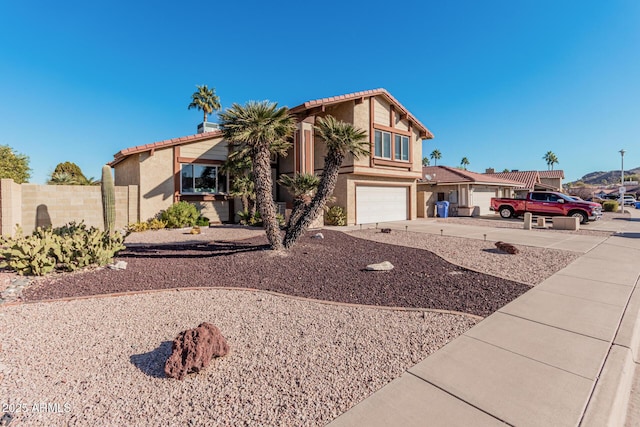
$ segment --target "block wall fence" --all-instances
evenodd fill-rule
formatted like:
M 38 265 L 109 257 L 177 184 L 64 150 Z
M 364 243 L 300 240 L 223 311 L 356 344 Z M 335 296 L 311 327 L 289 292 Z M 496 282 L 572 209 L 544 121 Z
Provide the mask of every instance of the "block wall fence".
M 85 224 L 103 229 L 101 186 L 57 185 L 18 184 L 10 179 L 0 179 L 0 235 L 10 236 L 14 235 L 17 225 L 21 226 L 25 235 L 29 234 L 38 227 L 56 227 L 61 226 L 71 221 L 79 222 L 83 220 Z M 138 186 L 134 185 L 115 187 L 116 205 L 116 228 L 120 229 L 130 223 L 139 222 Z

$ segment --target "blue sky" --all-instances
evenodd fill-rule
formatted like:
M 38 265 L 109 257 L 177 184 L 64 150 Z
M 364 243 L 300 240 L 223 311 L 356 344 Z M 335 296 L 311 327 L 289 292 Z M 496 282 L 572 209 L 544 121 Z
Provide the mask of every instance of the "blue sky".
M 555 152 L 569 182 L 591 171 L 620 169 L 620 149 L 625 148 L 625 168 L 640 167 L 640 1 L 571 0 L 419 1 L 397 2 L 368 1 L 280 2 L 124 1 L 0 1 L 0 142 L 30 157 L 33 183 L 44 183 L 58 162 L 75 161 L 87 176 L 99 177 L 101 168 L 120 149 L 195 133 L 202 113 L 186 108 L 197 83 L 215 87 L 224 107 L 250 100 L 268 99 L 292 107 L 307 100 L 384 87 L 430 129 L 436 137 L 424 144 L 425 156 L 437 147 L 443 155 L 438 164 L 457 166 L 466 155 L 470 170 L 482 172 L 486 169 L 547 169 L 542 157 L 548 150 Z

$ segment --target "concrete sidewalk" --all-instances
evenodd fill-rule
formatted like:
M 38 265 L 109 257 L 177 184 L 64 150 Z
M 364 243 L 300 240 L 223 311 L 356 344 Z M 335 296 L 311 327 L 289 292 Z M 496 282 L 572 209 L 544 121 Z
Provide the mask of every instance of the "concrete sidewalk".
M 505 306 L 470 330 L 427 358 L 332 422 L 329 426 L 458 426 L 510 425 L 525 426 L 623 425 L 640 344 L 640 291 L 636 291 L 640 270 L 640 210 L 628 209 L 633 217 L 615 224 L 617 235 L 607 238 L 560 233 L 462 226 L 424 222 L 423 232 L 439 232 L 447 225 L 445 234 L 476 238 L 496 239 L 536 246 L 578 250 L 585 255 L 525 294 Z M 417 231 L 415 222 L 394 224 L 395 228 Z

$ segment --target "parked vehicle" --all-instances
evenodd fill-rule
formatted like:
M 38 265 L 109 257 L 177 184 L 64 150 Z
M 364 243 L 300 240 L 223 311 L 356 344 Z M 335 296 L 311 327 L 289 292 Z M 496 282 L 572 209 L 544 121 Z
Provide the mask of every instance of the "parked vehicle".
M 507 218 L 520 216 L 527 212 L 538 215 L 549 216 L 570 216 L 579 218 L 581 223 L 597 220 L 602 216 L 602 207 L 599 203 L 576 200 L 570 196 L 558 192 L 540 191 L 535 191 L 527 194 L 526 198 L 522 199 L 500 198 L 491 198 L 491 210 L 499 213 L 502 218 Z
M 635 206 L 635 205 L 637 201 L 635 197 L 633 195 L 629 194 L 625 194 L 623 199 L 624 205 L 628 205 Z

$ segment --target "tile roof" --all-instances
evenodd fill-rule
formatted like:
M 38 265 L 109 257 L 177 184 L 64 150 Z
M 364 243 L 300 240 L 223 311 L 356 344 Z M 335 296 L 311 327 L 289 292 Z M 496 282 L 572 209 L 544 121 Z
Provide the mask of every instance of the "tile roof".
M 491 176 L 497 178 L 505 179 L 519 182 L 523 184 L 522 187 L 525 188 L 534 189 L 536 184 L 540 184 L 540 176 L 538 171 L 519 171 L 517 172 L 505 172 L 499 173 L 485 174 L 483 175 Z
M 416 118 L 398 101 L 384 88 L 363 91 L 347 94 L 308 101 L 290 109 L 291 113 L 299 113 L 311 108 L 319 106 L 335 104 L 365 97 L 373 97 L 378 95 L 382 95 L 389 101 L 400 109 L 422 132 L 426 139 L 433 139 L 433 134 Z
M 563 179 L 565 178 L 563 170 L 548 170 L 544 171 L 538 171 L 539 173 L 540 178 L 558 178 Z
M 433 178 L 430 180 L 422 179 L 418 181 L 421 183 L 430 182 L 440 184 L 472 183 L 477 184 L 500 185 L 516 187 L 522 186 L 522 182 L 490 176 L 483 174 L 445 166 L 427 166 L 422 168 L 422 176 L 429 175 Z
M 137 146 L 124 149 L 114 155 L 114 160 L 109 163 L 108 164 L 112 167 L 124 160 L 127 157 L 134 154 L 161 148 L 165 148 L 174 146 L 218 137 L 222 137 L 222 132 L 218 130 L 218 131 L 205 132 L 203 133 L 170 139 L 162 141 Z

